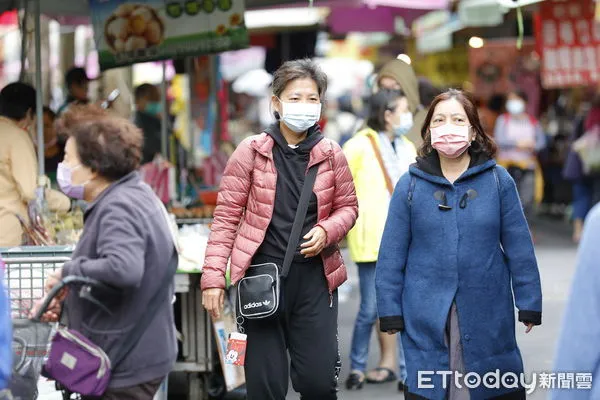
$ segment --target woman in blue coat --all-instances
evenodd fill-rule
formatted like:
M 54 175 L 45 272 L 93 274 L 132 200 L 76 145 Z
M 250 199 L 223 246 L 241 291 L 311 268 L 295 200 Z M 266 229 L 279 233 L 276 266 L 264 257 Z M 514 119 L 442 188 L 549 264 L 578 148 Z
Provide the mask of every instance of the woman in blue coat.
M 522 358 L 516 342 L 513 294 L 519 312 L 518 319 L 527 326 L 527 332 L 541 323 L 542 297 L 540 279 L 531 236 L 514 182 L 507 172 L 492 160 L 497 147 L 483 130 L 474 104 L 465 93 L 452 89 L 434 99 L 422 128 L 423 143 L 417 161 L 399 181 L 392 198 L 377 263 L 376 282 L 378 310 L 381 330 L 392 334 L 400 331 L 408 370 L 406 399 L 525 399 L 525 392 L 518 380 L 523 370 Z

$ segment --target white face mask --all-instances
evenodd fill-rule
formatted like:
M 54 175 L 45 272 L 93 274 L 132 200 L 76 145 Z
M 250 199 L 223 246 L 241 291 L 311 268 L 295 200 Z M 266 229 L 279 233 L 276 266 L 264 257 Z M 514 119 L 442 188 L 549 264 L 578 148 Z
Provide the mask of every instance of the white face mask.
M 525 104 L 522 100 L 514 99 L 510 99 L 512 100 L 508 100 L 506 106 L 507 110 L 510 114 L 517 115 L 523 113 L 525 110 Z
M 395 135 L 398 137 L 402 136 L 409 132 L 410 130 L 413 126 L 413 117 L 412 113 L 408 112 L 407 112 L 400 114 L 400 121 L 399 125 L 393 127 Z
M 301 134 L 305 132 L 319 121 L 321 113 L 321 103 L 290 103 L 279 100 L 282 106 L 281 118 L 285 125 L 291 130 L 296 133 Z

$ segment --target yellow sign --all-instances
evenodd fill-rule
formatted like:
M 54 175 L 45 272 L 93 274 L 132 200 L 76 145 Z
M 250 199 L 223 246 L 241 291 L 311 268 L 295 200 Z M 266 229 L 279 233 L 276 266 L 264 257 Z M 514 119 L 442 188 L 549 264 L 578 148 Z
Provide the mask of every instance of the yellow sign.
M 413 67 L 417 75 L 427 77 L 435 86 L 456 86 L 461 87 L 463 83 L 469 79 L 469 65 L 468 52 L 465 46 L 461 47 L 456 47 L 450 50 L 446 51 L 428 54 L 419 54 L 416 50 L 414 41 L 407 43 Z

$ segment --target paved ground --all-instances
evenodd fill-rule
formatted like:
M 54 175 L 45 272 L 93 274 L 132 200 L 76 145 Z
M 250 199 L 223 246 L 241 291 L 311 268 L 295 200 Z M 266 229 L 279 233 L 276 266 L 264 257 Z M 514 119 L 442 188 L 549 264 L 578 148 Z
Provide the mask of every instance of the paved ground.
M 543 284 L 544 302 L 543 325 L 534 329 L 529 335 L 525 335 L 523 326 L 518 327 L 518 340 L 525 362 L 525 368 L 528 373 L 547 371 L 551 370 L 554 349 L 560 327 L 563 308 L 568 295 L 577 249 L 570 243 L 568 227 L 560 222 L 540 221 L 536 227 L 537 252 Z M 403 397 L 398 393 L 396 384 L 376 385 L 369 385 L 359 392 L 347 392 L 342 386 L 347 375 L 349 347 L 355 315 L 358 307 L 357 270 L 352 264 L 349 268 L 350 280 L 341 290 L 341 296 L 346 298 L 340 306 L 340 332 L 341 349 L 344 365 L 340 381 L 341 390 L 339 398 L 345 400 L 362 400 L 372 398 L 383 399 L 399 399 Z M 370 366 L 376 366 L 377 358 L 377 346 L 373 335 Z M 539 391 L 527 398 L 535 400 L 546 399 L 546 393 Z M 58 399 L 57 397 L 48 394 L 40 397 L 45 400 Z M 297 395 L 291 391 L 287 399 L 298 399 Z M 43 391 L 48 393 L 49 388 Z

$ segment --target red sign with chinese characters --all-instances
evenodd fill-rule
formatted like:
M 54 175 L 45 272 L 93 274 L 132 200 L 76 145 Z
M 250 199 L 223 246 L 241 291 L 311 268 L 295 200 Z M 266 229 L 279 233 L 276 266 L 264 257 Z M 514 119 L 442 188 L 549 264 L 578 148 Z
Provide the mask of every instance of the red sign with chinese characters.
M 594 17 L 595 5 L 593 0 L 546 0 L 540 4 L 540 15 L 536 25 L 536 38 L 542 59 L 542 84 L 544 88 L 561 88 L 586 85 L 597 82 L 600 78 L 600 25 L 596 23 Z

